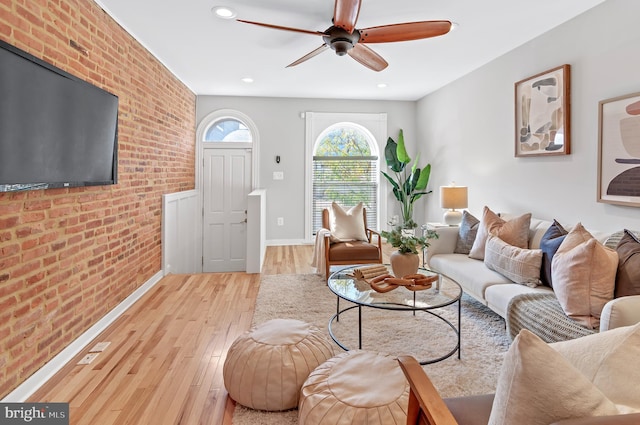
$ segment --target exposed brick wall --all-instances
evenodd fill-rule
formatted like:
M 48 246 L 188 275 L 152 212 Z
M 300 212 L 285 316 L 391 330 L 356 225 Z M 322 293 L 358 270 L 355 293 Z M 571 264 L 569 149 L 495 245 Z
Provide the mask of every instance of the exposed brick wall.
M 195 95 L 91 0 L 0 0 L 0 38 L 112 93 L 119 97 L 119 181 L 117 185 L 85 188 L 43 190 L 0 194 L 0 398 L 6 395 L 153 275 L 161 269 L 161 195 L 194 188 L 195 112 Z M 83 49 L 71 47 L 73 41 Z

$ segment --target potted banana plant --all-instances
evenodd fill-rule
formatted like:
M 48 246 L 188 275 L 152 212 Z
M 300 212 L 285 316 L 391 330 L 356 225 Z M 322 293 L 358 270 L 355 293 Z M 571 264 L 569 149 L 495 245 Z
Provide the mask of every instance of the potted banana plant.
M 382 173 L 392 186 L 394 196 L 401 203 L 402 221 L 402 228 L 407 229 L 415 229 L 417 225 L 413 218 L 413 213 L 414 203 L 424 195 L 433 192 L 426 190 L 429 180 L 432 165 L 428 164 L 422 168 L 417 167 L 420 157 L 419 152 L 411 167 L 408 166 L 412 161 L 406 150 L 402 129 L 400 129 L 397 144 L 390 136 L 385 147 L 385 158 L 387 166 L 390 172 L 381 171 Z

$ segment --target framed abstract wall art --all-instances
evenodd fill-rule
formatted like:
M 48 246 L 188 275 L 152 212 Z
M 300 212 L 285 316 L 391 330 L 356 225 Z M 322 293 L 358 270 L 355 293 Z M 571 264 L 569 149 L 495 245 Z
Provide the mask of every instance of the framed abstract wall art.
M 599 108 L 598 202 L 640 207 L 640 92 L 600 101 Z
M 570 153 L 570 65 L 566 64 L 541 73 L 515 83 L 515 157 L 535 156 L 565 155 Z

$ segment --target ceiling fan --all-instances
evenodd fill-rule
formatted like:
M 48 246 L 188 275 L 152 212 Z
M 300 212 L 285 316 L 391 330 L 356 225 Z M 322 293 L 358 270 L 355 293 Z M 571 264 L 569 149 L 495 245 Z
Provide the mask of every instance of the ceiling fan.
M 363 65 L 375 71 L 381 71 L 388 66 L 387 61 L 365 44 L 370 43 L 382 43 L 415 40 L 439 36 L 448 33 L 451 29 L 452 23 L 447 20 L 423 21 L 386 25 L 360 29 L 355 29 L 362 0 L 335 0 L 333 25 L 324 31 L 314 31 L 238 19 L 239 22 L 247 23 L 275 29 L 322 36 L 324 43 L 316 49 L 290 64 L 286 67 L 295 66 L 321 53 L 330 47 L 340 56 L 347 54 Z

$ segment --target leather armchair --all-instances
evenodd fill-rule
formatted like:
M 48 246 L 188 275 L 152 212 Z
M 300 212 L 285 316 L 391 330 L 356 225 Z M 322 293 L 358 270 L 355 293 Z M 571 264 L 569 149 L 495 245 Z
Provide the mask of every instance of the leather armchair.
M 398 361 L 410 385 L 410 391 L 407 415 L 407 425 L 487 425 L 489 420 L 494 397 L 492 394 L 442 399 L 438 392 L 416 359 L 410 356 L 399 356 Z M 548 425 L 631 425 L 640 423 L 640 413 L 609 416 L 601 416 L 565 419 Z
M 328 232 L 325 233 L 324 247 L 325 251 L 325 277 L 329 278 L 330 269 L 331 265 L 342 265 L 365 264 L 382 263 L 382 253 L 381 238 L 379 233 L 367 227 L 366 214 L 366 209 L 363 209 L 364 228 L 368 239 L 367 241 L 331 242 Z M 324 209 L 322 213 L 322 225 L 324 229 L 330 229 L 329 214 L 329 209 Z

